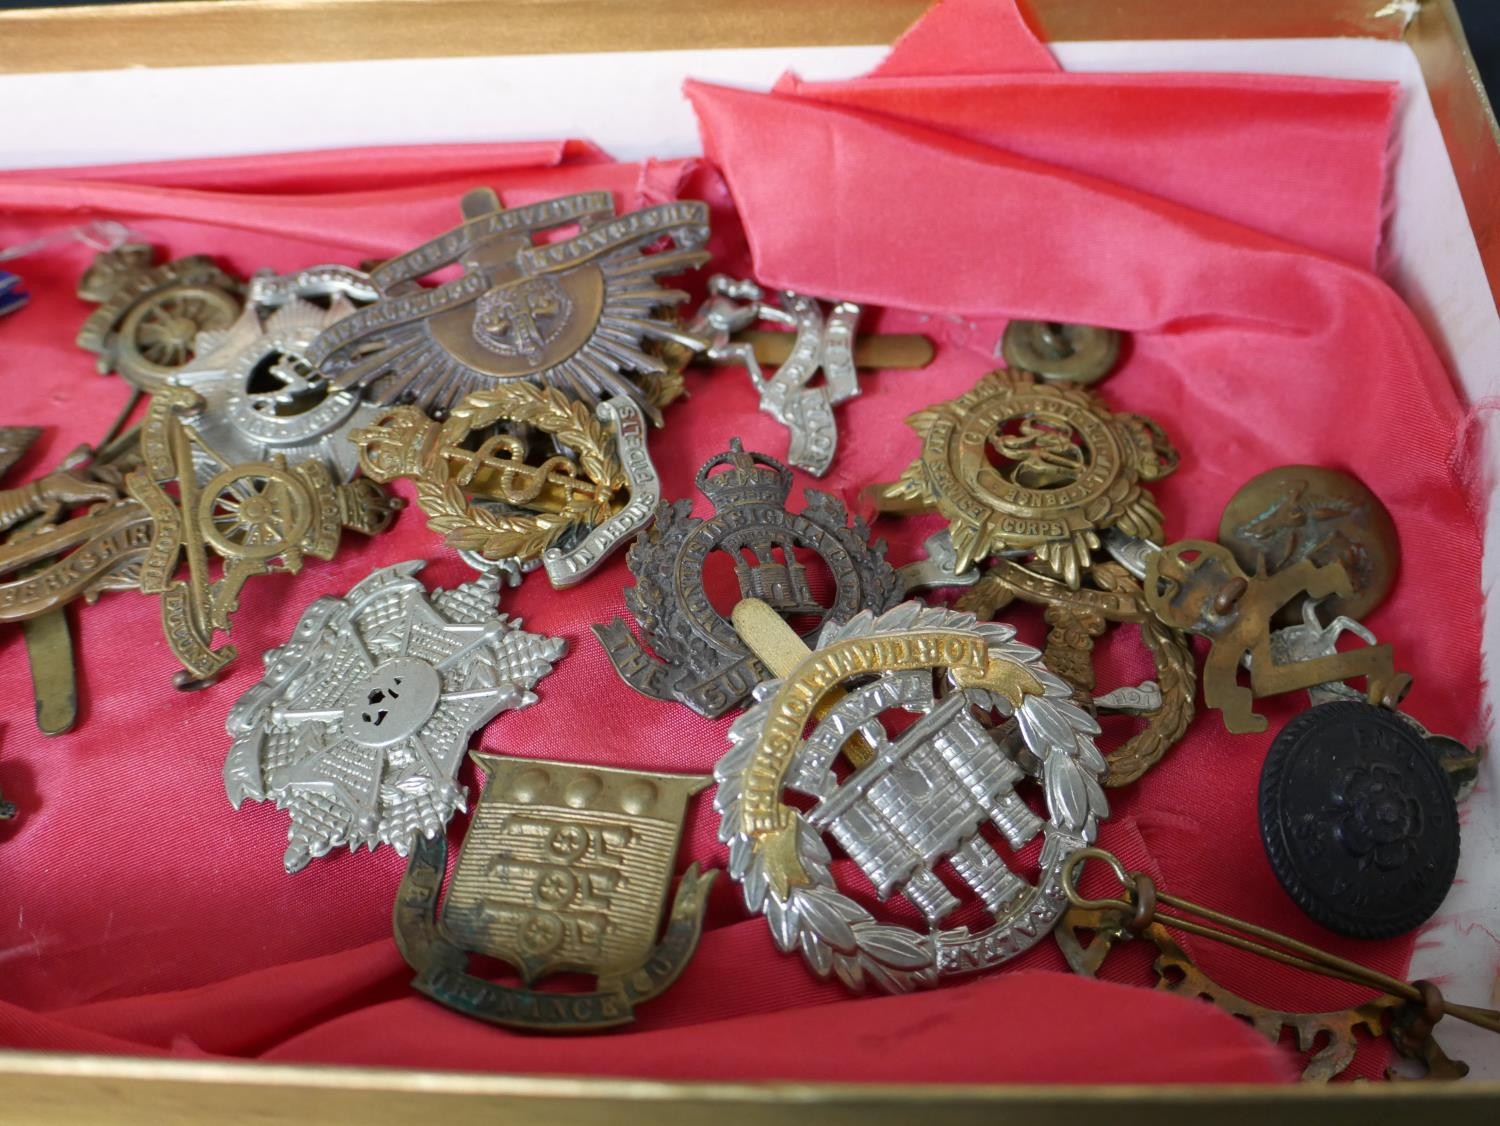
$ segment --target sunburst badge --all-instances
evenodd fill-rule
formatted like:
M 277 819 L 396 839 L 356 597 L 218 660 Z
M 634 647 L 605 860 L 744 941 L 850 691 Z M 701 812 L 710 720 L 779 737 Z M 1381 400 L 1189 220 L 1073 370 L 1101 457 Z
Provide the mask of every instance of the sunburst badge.
M 429 594 L 416 576 L 424 562 L 410 561 L 377 570 L 339 599 L 323 597 L 309 605 L 288 644 L 265 654 L 266 674 L 232 708 L 226 725 L 234 741 L 224 769 L 225 790 L 236 809 L 245 799 L 272 800 L 290 813 L 292 824 L 283 865 L 290 874 L 337 847 L 390 845 L 405 856 L 417 836 L 433 838 L 468 798 L 455 779 L 471 735 L 501 711 L 535 703 L 533 688 L 565 651 L 565 641 L 522 631 L 519 622 L 496 614 L 499 580 L 495 575 Z
M 959 573 L 993 555 L 1014 551 L 1032 556 L 1040 568 L 1076 589 L 1105 528 L 1152 540 L 1161 539 L 1162 514 L 1140 482 L 1162 478 L 1177 466 L 1177 454 L 1157 425 L 1143 416 L 1111 413 L 1098 399 L 1082 389 L 1037 383 L 1032 373 L 996 370 L 959 398 L 922 410 L 906 419 L 922 439 L 921 454 L 894 483 L 872 487 L 867 493 L 881 511 L 900 513 L 938 511 L 948 519 Z
M 581 193 L 515 208 L 502 208 L 493 191 L 478 188 L 462 199 L 465 224 L 375 268 L 371 278 L 382 299 L 324 332 L 307 359 L 342 388 L 367 388 L 380 403 L 412 402 L 434 412 L 448 410 L 467 394 L 521 380 L 553 387 L 591 404 L 614 396 L 635 400 L 655 422 L 660 418 L 643 379 L 670 374 L 673 364 L 661 354 L 668 344 L 699 350 L 704 343 L 677 327 L 670 311 L 688 295 L 659 284 L 658 277 L 696 267 L 707 261 L 708 210 L 702 201 L 681 201 L 651 206 L 617 217 L 610 192 Z M 425 289 L 417 281 L 455 263 L 463 267 L 460 277 Z M 536 236 L 572 225 L 579 230 L 572 238 L 536 243 Z M 673 248 L 650 250 L 668 239 Z

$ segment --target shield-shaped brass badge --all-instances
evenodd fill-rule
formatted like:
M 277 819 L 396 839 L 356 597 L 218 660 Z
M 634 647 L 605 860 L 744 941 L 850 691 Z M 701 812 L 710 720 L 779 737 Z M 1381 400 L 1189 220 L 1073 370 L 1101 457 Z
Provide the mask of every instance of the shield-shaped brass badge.
M 394 910 L 395 940 L 417 975 L 415 989 L 464 1014 L 500 1024 L 545 1031 L 574 1031 L 623 1024 L 633 1019 L 633 1007 L 671 986 L 697 946 L 708 890 L 716 873 L 701 874 L 695 863 L 681 877 L 663 931 L 662 920 L 688 799 L 709 784 L 709 777 L 642 772 L 473 753 L 472 758 L 488 778 L 440 909 L 436 907 L 447 859 L 445 838 L 416 841 Z M 469 954 L 498 958 L 516 968 L 521 986 L 494 983 L 469 973 Z M 594 975 L 596 988 L 585 992 L 542 991 L 530 988 L 540 977 L 561 971 Z

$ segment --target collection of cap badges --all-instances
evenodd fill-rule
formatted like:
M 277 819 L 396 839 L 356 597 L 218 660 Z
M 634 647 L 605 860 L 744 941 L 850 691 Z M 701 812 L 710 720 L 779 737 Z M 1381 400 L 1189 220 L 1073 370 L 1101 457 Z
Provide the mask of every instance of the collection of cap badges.
M 1456 805 L 1476 775 L 1478 753 L 1399 712 L 1409 679 L 1359 621 L 1393 586 L 1399 543 L 1381 502 L 1347 474 L 1291 465 L 1250 480 L 1225 509 L 1218 540 L 1166 544 L 1149 484 L 1177 469 L 1177 452 L 1153 420 L 1111 410 L 1090 388 L 1116 365 L 1119 335 L 1085 326 L 1013 323 L 1002 345 L 1008 367 L 906 420 L 919 439 L 909 468 L 864 495 L 884 515 L 939 513 L 949 526 L 899 571 L 836 497 L 810 488 L 794 513 L 790 470 L 735 440 L 697 476 L 712 515 L 662 495 L 646 442 L 694 361 L 744 366 L 767 412 L 788 427 L 790 463 L 821 476 L 837 454 L 836 404 L 859 393 L 858 367 L 921 366 L 932 354 L 922 338 L 855 337 L 860 309 L 715 276 L 696 315 L 663 279 L 706 263 L 707 208 L 687 200 L 616 215 L 609 193 L 585 193 L 507 210 L 483 189 L 462 200 L 463 225 L 366 272 L 336 265 L 240 282 L 200 256 L 154 265 L 153 249 L 133 242 L 99 254 L 78 292 L 97 305 L 77 340 L 151 401 L 140 424 L 72 454 L 46 477 L 0 494 L 0 619 L 23 623 L 43 730 L 65 731 L 76 706 L 65 602 L 120 589 L 156 594 L 182 688 L 207 685 L 237 654 L 220 636 L 257 576 L 333 555 L 344 529 L 379 535 L 401 506 L 381 485 L 410 477 L 428 525 L 481 575 L 451 590 L 427 590 L 417 560 L 376 570 L 340 598 L 318 598 L 229 715 L 225 787 L 232 803 L 269 800 L 289 813 L 288 874 L 337 848 L 388 844 L 410 860 L 395 909 L 395 937 L 423 993 L 474 1018 L 553 1032 L 614 1026 L 673 982 L 695 950 L 713 871 L 671 879 L 688 800 L 712 783 L 729 872 L 779 948 L 851 987 L 902 991 L 995 966 L 1053 934 L 1076 972 L 1094 974 L 1115 943 L 1139 936 L 1157 947 L 1160 986 L 1212 999 L 1274 1037 L 1291 1026 L 1305 1048 L 1327 1033 L 1304 1074 L 1325 1079 L 1348 1067 L 1359 1035 L 1384 1034 L 1435 1077 L 1463 1074 L 1431 1037 L 1444 1012 L 1500 1031 L 1500 1015 L 1448 1004 L 1430 983 L 1400 983 L 1259 930 L 1260 952 L 1375 986 L 1383 996 L 1348 1013 L 1280 1013 L 1233 996 L 1201 973 L 1168 932 L 1192 927 L 1156 904 L 1190 910 L 1093 847 L 1108 795 L 1155 766 L 1189 728 L 1197 684 L 1231 733 L 1265 730 L 1254 699 L 1303 689 L 1311 703 L 1272 744 L 1258 795 L 1266 854 L 1292 900 L 1329 930 L 1362 938 L 1402 934 L 1432 915 L 1454 877 L 1459 839 Z M 445 825 L 470 799 L 457 777 L 472 736 L 502 709 L 528 707 L 566 646 L 500 614 L 501 588 L 540 568 L 557 589 L 579 582 L 630 540 L 626 620 L 592 627 L 624 682 L 709 717 L 741 710 L 712 778 L 473 754 L 484 787 L 447 888 Z M 1135 625 L 1156 678 L 1096 695 L 1092 648 L 1111 622 Z M 882 903 L 902 897 L 925 925 L 881 919 L 832 874 L 835 851 L 853 862 Z M 713 608 L 703 575 L 712 552 L 732 556 L 741 600 L 729 620 Z M 1042 606 L 1049 634 L 1040 652 L 995 618 L 1016 600 Z M 1122 877 L 1123 899 L 1087 901 L 1077 890 L 1077 869 L 1097 856 Z M 1134 717 L 1138 729 L 1107 755 L 1096 743 L 1101 713 Z M 520 979 L 506 984 L 470 972 L 471 954 L 503 959 Z M 0 473 L 11 466 L 37 432 L 0 430 Z M 595 977 L 584 993 L 534 987 L 558 971 Z M 832 578 L 830 596 L 815 598 L 806 565 L 815 558 Z M 20 307 L 18 281 L 0 275 L 0 313 Z M 425 287 L 420 280 L 456 263 L 455 280 Z M 911 595 L 963 590 L 952 606 Z M 1029 880 L 1015 857 L 1037 841 Z M 951 922 L 978 903 L 984 925 Z M 1199 677 L 1190 636 L 1207 641 Z

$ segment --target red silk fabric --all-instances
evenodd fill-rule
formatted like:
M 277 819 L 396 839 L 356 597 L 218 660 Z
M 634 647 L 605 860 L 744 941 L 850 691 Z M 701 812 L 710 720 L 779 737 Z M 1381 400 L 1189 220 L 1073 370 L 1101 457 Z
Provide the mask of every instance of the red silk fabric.
M 814 85 L 787 78 L 770 96 L 690 83 L 709 158 L 727 179 L 762 282 L 915 312 L 970 349 L 973 376 L 994 365 L 999 332 L 1011 317 L 1107 325 L 1133 333 L 1124 365 L 1101 389 L 1107 403 L 1159 419 L 1182 452 L 1181 469 L 1155 488 L 1170 538 L 1214 538 L 1223 504 L 1249 476 L 1280 463 L 1322 464 L 1355 473 L 1393 509 L 1401 538 L 1404 580 L 1368 623 L 1419 679 L 1406 708 L 1436 729 L 1476 736 L 1479 706 L 1480 538 L 1463 481 L 1454 469 L 1463 408 L 1453 384 L 1404 303 L 1373 273 L 1391 91 L 1383 85 L 1263 77 L 1008 75 L 947 74 L 944 45 L 959 55 L 979 33 L 984 8 L 1006 19 L 1010 3 L 955 0 L 929 14 L 923 62 L 893 77 Z M 1264 702 L 1272 726 L 1265 736 L 1228 736 L 1215 715 L 1199 716 L 1182 745 L 1140 783 L 1114 794 L 1114 816 L 1100 840 L 1152 872 L 1162 887 L 1401 974 L 1413 940 L 1341 943 L 1299 915 L 1269 871 L 1256 830 L 1256 778 L 1271 737 L 1304 698 Z M 1196 942 L 1187 944 L 1210 973 L 1267 1005 L 1308 1010 L 1346 1004 L 1351 993 Z M 883 433 L 868 449 L 876 479 L 892 479 L 918 450 Z M 855 416 L 867 403 L 852 406 L 843 426 L 864 434 Z M 1203 145 L 1186 144 L 1194 127 L 1213 134 Z M 1177 161 L 1155 164 L 1155 152 L 1175 152 Z M 1378 1052 L 1365 1052 L 1360 1067 L 1373 1070 Z M 1131 821 L 1142 839 L 1120 840 Z
M 0 626 L 0 682 L 9 688 L 0 739 L 0 785 L 23 817 L 0 831 L 0 1044 L 10 1047 L 577 1074 L 886 1081 L 1264 1081 L 1287 1077 L 1286 1058 L 1245 1027 L 1198 1002 L 1066 976 L 1049 940 L 1006 969 L 908 998 L 853 998 L 775 950 L 763 920 L 745 916 L 735 887 L 718 878 L 700 949 L 677 984 L 609 1038 L 535 1038 L 477 1024 L 416 996 L 390 937 L 390 908 L 404 864 L 391 850 L 330 856 L 291 878 L 281 872 L 287 818 L 266 804 L 231 810 L 220 783 L 227 707 L 260 676 L 258 654 L 283 641 L 310 600 L 343 592 L 374 567 L 421 556 L 428 585 L 452 586 L 472 575 L 409 507 L 391 533 L 370 542 L 351 534 L 336 560 L 247 584 L 232 637 L 242 657 L 212 689 L 177 695 L 155 598 L 116 593 L 70 613 L 79 654 L 82 716 L 73 734 L 46 740 L 33 729 L 21 631 Z M 1271 464 L 1306 460 L 1354 469 L 1392 505 L 1406 552 L 1406 579 L 1371 624 L 1419 677 L 1410 710 L 1434 727 L 1469 735 L 1478 704 L 1478 538 L 1448 465 L 1459 404 L 1400 302 L 1357 265 L 1373 261 L 1390 94 L 1382 87 L 1265 80 L 1283 111 L 1262 122 L 1251 79 L 1174 79 L 1143 101 L 1129 133 L 1150 146 L 1191 118 L 1263 143 L 1228 146 L 1152 190 L 1145 161 L 1125 184 L 1063 166 L 1066 147 L 1014 156 L 996 132 L 974 139 L 956 110 L 936 125 L 906 113 L 902 83 L 918 104 L 953 109 L 924 68 L 954 30 L 940 22 L 908 40 L 877 82 L 767 97 L 697 88 L 708 144 L 725 166 L 764 278 L 891 306 L 889 327 L 931 331 L 944 347 L 926 372 L 866 375 L 862 397 L 840 408 L 841 452 L 820 486 L 852 502 L 863 484 L 892 477 L 917 449 L 902 417 L 965 390 L 994 363 L 979 353 L 1008 315 L 1043 315 L 1135 329 L 1125 368 L 1103 388 L 1109 403 L 1157 417 L 1183 450 L 1183 469 L 1156 490 L 1173 536 L 1212 534 L 1219 508 L 1237 483 Z M 724 185 L 707 169 L 678 162 L 620 165 L 574 143 L 305 154 L 0 177 L 0 246 L 95 217 L 120 218 L 176 255 L 210 252 L 238 274 L 392 255 L 456 224 L 461 193 L 485 182 L 512 205 L 576 190 L 612 189 L 622 210 L 682 195 L 714 205 L 716 270 L 750 270 Z M 1207 715 L 1153 773 L 1113 799 L 1102 842 L 1173 891 L 1227 907 L 1399 972 L 1411 943 L 1337 943 L 1298 916 L 1267 869 L 1254 828 L 1254 783 L 1269 737 L 1230 737 Z M 577 589 L 559 595 L 538 574 L 503 596 L 502 610 L 570 644 L 532 709 L 500 715 L 478 741 L 486 751 L 642 768 L 710 772 L 730 724 L 636 696 L 616 678 L 587 627 L 621 613 L 629 574 L 619 556 Z M 35 299 L 0 325 L 1 422 L 52 428 L 7 484 L 33 476 L 106 428 L 126 393 L 71 342 L 88 309 L 72 292 L 89 252 L 75 248 L 16 261 Z M 652 446 L 666 497 L 694 496 L 693 474 L 736 435 L 750 448 L 784 456 L 785 431 L 760 412 L 743 372 L 696 367 Z M 1198 952 L 1211 972 L 1262 1002 L 1310 1009 L 1348 1003 L 1356 992 L 1208 948 Z M 710 791 L 694 800 L 679 861 L 722 866 Z M 1089 88 L 1108 101 L 1109 81 L 1036 72 L 1028 105 Z M 1268 171 L 1261 163 L 1297 147 L 1277 132 L 1322 136 L 1324 165 Z M 932 521 L 881 521 L 895 564 L 915 558 Z M 1150 985 L 1149 958 L 1121 953 L 1106 972 L 1118 982 Z M 1327 206 L 1328 183 L 1358 195 L 1359 207 Z M 1024 40 L 989 58 L 1041 60 Z M 1303 219 L 1326 207 L 1315 251 Z M 1273 732 L 1296 707 L 1272 704 Z

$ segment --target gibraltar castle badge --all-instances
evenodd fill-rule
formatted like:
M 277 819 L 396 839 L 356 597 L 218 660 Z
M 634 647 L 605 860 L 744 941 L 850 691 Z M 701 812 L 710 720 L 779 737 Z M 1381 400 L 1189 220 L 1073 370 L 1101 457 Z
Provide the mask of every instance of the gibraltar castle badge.
M 755 702 L 730 728 L 731 748 L 715 767 L 721 839 L 729 848 L 729 868 L 750 910 L 764 914 L 780 951 L 800 951 L 818 976 L 836 976 L 854 991 L 873 985 L 896 993 L 1002 963 L 1046 937 L 1068 905 L 1061 874 L 1068 856 L 1093 842 L 1109 807 L 1099 781 L 1107 766 L 1093 741 L 1098 725 L 1072 702 L 1072 687 L 1043 666 L 1039 652 L 1014 640 L 1014 629 L 911 601 L 879 616 L 867 613 L 824 629 L 817 649 L 788 664 L 775 657 L 781 623 L 767 607 L 747 601 L 735 610 L 735 621 L 769 662 L 790 670 L 757 689 Z M 837 886 L 825 834 L 858 866 L 883 903 L 898 894 L 922 913 L 926 931 L 884 921 Z M 1013 853 L 1041 834 L 1040 873 L 1034 885 L 1013 869 L 980 830 L 994 831 Z M 934 869 L 944 861 L 990 917 L 980 929 L 943 922 L 966 904 Z M 908 712 L 916 721 L 888 736 L 880 717 L 887 712 Z M 1034 780 L 1045 794 L 1046 819 L 1034 812 L 1022 792 Z M 834 770 L 840 755 L 862 764 L 847 775 Z M 1028 753 L 1011 755 L 1001 744 L 1014 737 Z
M 265 654 L 266 675 L 231 708 L 226 726 L 234 741 L 224 768 L 226 791 L 236 809 L 245 799 L 272 800 L 292 816 L 284 868 L 292 874 L 336 847 L 391 845 L 404 856 L 415 838 L 437 836 L 455 811 L 466 807 L 467 794 L 455 779 L 470 737 L 503 709 L 526 707 L 538 699 L 531 690 L 562 655 L 566 642 L 522 631 L 517 621 L 495 615 L 500 580 L 492 574 L 450 590 L 427 591 L 415 575 L 425 563 L 412 560 L 377 570 L 340 598 L 323 597 L 308 606 L 288 644 Z
M 538 760 L 512 759 L 477 753 L 471 756 L 488 778 L 439 912 L 436 905 L 446 866 L 446 840 L 441 833 L 416 843 L 394 907 L 394 935 L 405 959 L 418 973 L 415 989 L 464 1014 L 496 1023 L 544 1031 L 584 1031 L 631 1021 L 634 1006 L 659 994 L 675 981 L 696 948 L 714 871 L 702 875 L 695 863 L 683 873 L 658 940 L 688 799 L 709 784 L 708 777 L 640 772 Z M 504 985 L 475 976 L 467 969 L 470 953 L 501 959 L 517 969 L 523 985 Z M 595 976 L 595 989 L 581 992 L 551 992 L 530 988 L 538 978 L 563 971 Z
M 654 522 L 631 547 L 626 558 L 638 584 L 625 594 L 627 605 L 657 655 L 647 652 L 621 619 L 592 627 L 619 675 L 638 692 L 661 700 L 677 699 L 705 717 L 717 717 L 743 701 L 765 676 L 765 668 L 711 603 L 704 584 L 704 565 L 711 552 L 723 551 L 733 558 L 741 598 L 760 598 L 784 615 L 814 615 L 822 622 L 846 620 L 862 610 L 884 611 L 902 597 L 896 572 L 884 558 L 884 542 L 871 545 L 867 524 L 850 516 L 842 503 L 828 493 L 807 488 L 805 509 L 795 515 L 785 509 L 794 479 L 784 465 L 768 456 L 746 452 L 737 438 L 728 451 L 709 460 L 696 475 L 698 488 L 716 507 L 709 519 L 692 517 L 690 500 L 660 505 Z M 834 577 L 832 606 L 824 607 L 812 597 L 806 566 L 794 554 L 799 546 L 818 555 Z
M 415 479 L 418 502 L 429 517 L 429 526 L 479 570 L 507 562 L 524 571 L 541 562 L 555 587 L 571 586 L 593 571 L 612 551 L 646 524 L 660 501 L 659 481 L 646 445 L 646 421 L 639 407 L 629 398 L 609 398 L 593 409 L 554 390 L 515 382 L 467 397 L 442 423 L 435 423 L 414 406 L 394 407 L 351 436 L 364 472 L 382 484 L 401 476 Z
M 382 298 L 327 330 L 310 350 L 308 361 L 344 389 L 369 387 L 379 403 L 413 402 L 431 411 L 446 411 L 469 393 L 520 380 L 555 387 L 590 404 L 616 396 L 633 399 L 657 422 L 658 410 L 637 376 L 668 374 L 672 364 L 652 350 L 670 343 L 697 351 L 704 342 L 678 329 L 670 311 L 688 295 L 659 285 L 658 276 L 697 267 L 707 260 L 708 210 L 703 202 L 683 201 L 654 205 L 617 217 L 610 192 L 588 192 L 503 210 L 493 191 L 479 188 L 462 199 L 465 224 L 375 268 L 370 279 Z M 459 278 L 431 288 L 419 287 L 418 280 L 457 262 L 464 270 Z M 560 241 L 533 243 L 538 234 L 576 223 L 580 233 Z M 675 249 L 646 251 L 666 237 Z
M 1161 538 L 1162 514 L 1139 482 L 1157 480 L 1176 468 L 1177 454 L 1155 423 L 1142 416 L 1112 413 L 1086 391 L 1065 385 L 1038 384 L 1029 372 L 995 371 L 959 398 L 919 411 L 906 420 L 922 438 L 921 454 L 894 483 L 871 487 L 869 494 L 879 509 L 890 512 L 938 511 L 949 519 L 958 572 L 994 555 L 1014 549 L 1032 553 L 1038 565 L 1076 589 L 1104 530 L 1117 527 L 1127 534 L 1153 540 Z

